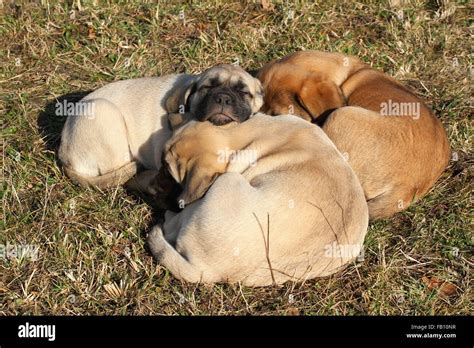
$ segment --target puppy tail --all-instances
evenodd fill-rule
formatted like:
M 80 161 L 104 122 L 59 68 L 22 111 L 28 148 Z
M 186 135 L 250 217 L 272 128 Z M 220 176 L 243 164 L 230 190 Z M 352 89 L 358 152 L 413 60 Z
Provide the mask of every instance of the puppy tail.
M 82 174 L 77 172 L 70 167 L 64 166 L 64 169 L 69 178 L 78 183 L 84 186 L 92 186 L 104 189 L 118 186 L 123 184 L 136 174 L 138 170 L 138 166 L 137 162 L 131 162 L 115 170 L 110 172 L 103 175 L 95 176 L 85 176 Z
M 176 277 L 193 283 L 204 282 L 208 282 L 203 277 L 203 272 L 199 271 L 189 262 L 172 246 L 165 240 L 161 227 L 155 225 L 148 236 L 148 244 L 151 251 L 156 260 L 165 267 Z

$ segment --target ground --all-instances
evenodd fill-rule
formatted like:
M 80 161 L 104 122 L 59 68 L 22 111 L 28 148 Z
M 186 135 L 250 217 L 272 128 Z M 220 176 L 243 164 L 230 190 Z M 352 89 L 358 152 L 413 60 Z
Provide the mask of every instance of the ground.
M 473 263 L 472 152 L 472 53 L 471 46 L 472 10 L 468 2 L 404 2 L 400 5 L 370 0 L 366 3 L 326 1 L 291 4 L 251 3 L 247 4 L 207 1 L 190 4 L 99 4 L 95 1 L 67 1 L 64 5 L 47 0 L 35 3 L 0 2 L 0 96 L 2 156 L 0 259 L 0 314 L 226 314 L 389 315 L 473 314 L 471 268 Z M 255 69 L 272 59 L 300 49 L 324 50 L 351 54 L 397 78 L 427 101 L 446 128 L 453 153 L 449 166 L 428 195 L 407 210 L 389 219 L 371 223 L 366 237 L 364 258 L 331 277 L 281 286 L 254 289 L 236 285 L 193 285 L 180 282 L 154 261 L 146 248 L 145 235 L 157 217 L 148 204 L 120 187 L 110 191 L 83 188 L 71 183 L 58 165 L 56 153 L 63 117 L 53 115 L 56 98 L 77 97 L 115 80 L 180 72 L 197 73 L 217 63 L 238 63 L 246 69 Z M 12 248 L 24 245 L 39 247 L 37 257 L 15 257 Z

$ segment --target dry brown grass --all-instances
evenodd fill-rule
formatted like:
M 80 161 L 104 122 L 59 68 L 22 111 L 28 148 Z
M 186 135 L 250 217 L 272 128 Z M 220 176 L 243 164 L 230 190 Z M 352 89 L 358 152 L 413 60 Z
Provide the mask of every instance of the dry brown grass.
M 410 2 L 397 7 L 375 1 L 353 3 L 324 1 L 297 5 L 275 4 L 273 9 L 265 10 L 259 5 L 208 1 L 191 5 L 147 4 L 137 5 L 95 4 L 85 1 L 61 4 L 45 0 L 40 3 L 4 3 L 0 20 L 0 97 L 3 176 L 0 244 L 34 244 L 40 247 L 38 261 L 10 257 L 0 259 L 0 314 L 369 314 L 473 314 L 470 266 L 472 266 L 472 184 L 472 54 L 470 44 L 472 26 L 467 3 Z M 155 219 L 150 206 L 121 188 L 106 193 L 73 185 L 64 175 L 56 162 L 55 150 L 63 119 L 51 115 L 51 103 L 64 94 L 95 89 L 113 80 L 180 72 L 198 72 L 216 63 L 231 62 L 238 58 L 245 69 L 257 68 L 269 60 L 303 48 L 343 52 L 355 55 L 401 80 L 429 102 L 446 127 L 453 151 L 458 155 L 429 195 L 405 212 L 387 220 L 371 224 L 366 243 L 364 260 L 329 278 L 275 287 L 254 289 L 233 285 L 199 286 L 181 283 L 154 262 L 144 246 L 144 235 Z M 449 296 L 442 296 L 423 281 L 423 276 L 453 283 L 457 291 Z M 184 21 L 178 16 L 182 9 L 185 17 Z M 396 16 L 400 9 L 404 18 Z

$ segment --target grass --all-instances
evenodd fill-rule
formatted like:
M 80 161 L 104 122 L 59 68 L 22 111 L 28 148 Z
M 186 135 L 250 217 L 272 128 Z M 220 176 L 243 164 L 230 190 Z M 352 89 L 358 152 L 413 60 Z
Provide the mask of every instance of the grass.
M 472 54 L 470 36 L 472 21 L 468 2 L 405 2 L 398 6 L 376 1 L 347 3 L 327 1 L 292 4 L 274 3 L 269 9 L 259 5 L 209 1 L 177 4 L 132 4 L 90 1 L 68 1 L 64 4 L 44 0 L 37 3 L 0 2 L 0 99 L 2 152 L 1 219 L 0 246 L 30 244 L 40 247 L 37 261 L 24 257 L 0 257 L 0 314 L 174 314 L 349 315 L 362 314 L 423 315 L 473 314 L 471 269 L 473 264 L 472 151 Z M 145 245 L 145 234 L 157 219 L 150 206 L 121 188 L 107 192 L 79 187 L 70 182 L 57 164 L 56 151 L 63 119 L 51 113 L 57 98 L 95 89 L 115 80 L 180 72 L 196 73 L 217 63 L 239 62 L 245 69 L 256 69 L 272 59 L 300 49 L 326 50 L 352 54 L 399 79 L 427 100 L 445 126 L 455 157 L 430 194 L 406 211 L 386 220 L 371 223 L 365 244 L 365 259 L 332 276 L 296 284 L 256 289 L 224 284 L 209 286 L 181 283 L 153 261 Z M 454 286 L 455 290 L 444 296 L 438 286 L 429 279 Z

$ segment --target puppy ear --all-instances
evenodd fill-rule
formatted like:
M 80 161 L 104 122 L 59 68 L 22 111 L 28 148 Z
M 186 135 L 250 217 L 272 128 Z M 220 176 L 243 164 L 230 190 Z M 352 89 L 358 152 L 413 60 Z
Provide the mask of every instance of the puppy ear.
M 199 167 L 196 164 L 198 159 L 194 158 L 186 160 L 183 155 L 180 159 L 169 151 L 166 155 L 165 161 L 168 165 L 168 169 L 170 174 L 176 182 L 180 184 L 182 188 L 182 192 L 178 198 L 178 203 L 181 207 L 182 204 L 187 205 L 202 197 L 217 178 L 219 173 L 211 162 L 206 165 L 201 163 Z
M 217 178 L 219 174 L 206 168 L 201 167 L 197 170 L 197 166 L 193 166 L 191 170 L 186 174 L 186 178 L 182 193 L 178 198 L 179 204 L 187 205 L 201 198 L 207 191 Z
M 185 124 L 193 119 L 193 115 L 191 113 L 187 112 L 185 113 L 172 113 L 168 114 L 168 119 L 170 127 L 173 131 L 174 131 L 181 126 Z
M 187 107 L 188 98 L 194 93 L 196 88 L 196 83 L 199 77 L 192 77 L 181 86 L 177 86 L 171 90 L 169 94 L 166 98 L 165 104 L 165 108 L 168 113 L 184 113 Z
M 165 162 L 167 163 L 169 171 L 170 174 L 177 183 L 182 184 L 186 175 L 186 165 L 183 161 L 179 161 L 178 157 L 171 154 L 171 152 L 169 152 L 165 154 Z
M 163 165 L 167 167 L 168 171 L 171 176 L 182 188 L 181 194 L 178 198 L 178 202 L 179 206 L 186 205 L 199 198 L 203 195 L 207 186 L 207 182 L 212 181 L 204 176 L 203 173 L 196 170 L 196 164 L 197 158 L 190 156 L 192 153 L 184 153 L 180 155 L 177 154 L 178 149 L 172 146 L 167 148 L 163 157 Z M 186 139 L 181 139 L 178 141 L 186 141 Z M 203 179 L 202 183 L 198 182 Z
M 259 79 L 254 78 L 255 88 L 255 95 L 252 102 L 252 109 L 253 113 L 259 112 L 264 103 L 264 90 L 262 84 Z
M 341 107 L 345 105 L 345 99 L 340 88 L 334 83 L 332 81 L 322 80 L 317 76 L 312 76 L 316 74 L 313 74 L 305 80 L 300 90 L 296 96 L 297 100 L 301 105 L 311 116 L 314 120 L 326 112 Z

